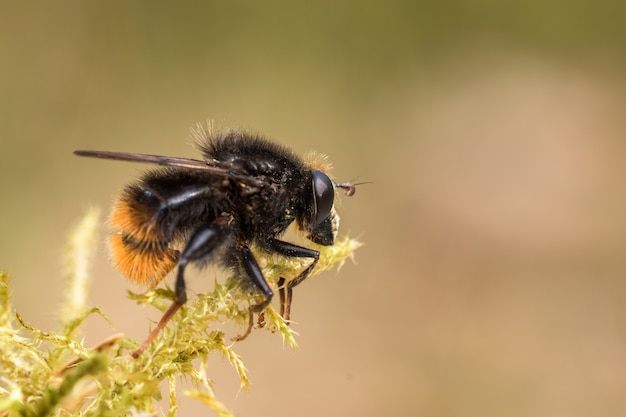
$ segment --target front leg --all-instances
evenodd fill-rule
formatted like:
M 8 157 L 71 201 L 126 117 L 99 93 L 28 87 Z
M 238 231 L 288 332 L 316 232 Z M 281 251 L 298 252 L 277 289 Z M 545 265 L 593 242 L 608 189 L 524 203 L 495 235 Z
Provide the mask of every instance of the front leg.
M 285 287 L 281 285 L 279 289 L 281 303 L 280 312 L 284 319 L 288 321 L 290 317 L 290 311 L 292 300 L 293 288 L 305 280 L 310 274 L 315 267 L 319 260 L 320 253 L 316 250 L 300 246 L 287 242 L 276 239 L 271 239 L 269 243 L 271 248 L 276 252 L 284 256 L 302 258 L 312 258 L 313 262 L 295 278 L 288 282 L 286 288 L 286 296 L 284 295 Z M 279 282 L 284 283 L 284 278 L 280 278 Z

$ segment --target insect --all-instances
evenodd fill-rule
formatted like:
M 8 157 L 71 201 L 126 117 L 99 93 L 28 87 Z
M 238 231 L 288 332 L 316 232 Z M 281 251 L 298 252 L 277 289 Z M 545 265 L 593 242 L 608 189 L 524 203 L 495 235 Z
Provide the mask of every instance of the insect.
M 185 273 L 188 264 L 203 266 L 212 263 L 235 269 L 263 294 L 263 301 L 250 306 L 250 323 L 241 340 L 250 333 L 253 323 L 253 313 L 262 313 L 272 300 L 273 292 L 250 248 L 254 244 L 263 251 L 298 258 L 308 258 L 313 261 L 294 278 L 287 281 L 282 277 L 279 283 L 282 316 L 289 321 L 293 288 L 304 281 L 319 261 L 319 251 L 282 240 L 281 236 L 293 222 L 304 232 L 309 240 L 321 245 L 333 245 L 337 232 L 339 219 L 334 208 L 335 189 L 341 189 L 349 196 L 354 194 L 356 183 L 334 183 L 327 174 L 329 167 L 323 158 L 302 159 L 289 150 L 258 135 L 241 130 L 220 130 L 198 128 L 194 132 L 203 160 L 121 152 L 78 150 L 73 153 L 80 156 L 155 164 L 162 166 L 144 174 L 138 181 L 127 185 L 114 205 L 109 221 L 113 231 L 109 241 L 114 265 L 133 282 L 149 287 L 155 286 L 176 266 L 175 301 L 145 342 L 132 356 L 138 357 L 187 299 Z

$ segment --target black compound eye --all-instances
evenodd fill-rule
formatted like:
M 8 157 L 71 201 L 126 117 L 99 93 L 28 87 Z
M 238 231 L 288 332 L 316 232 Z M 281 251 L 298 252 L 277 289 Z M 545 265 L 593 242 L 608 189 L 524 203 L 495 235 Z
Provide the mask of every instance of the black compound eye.
M 312 170 L 313 192 L 314 204 L 313 208 L 312 225 L 314 226 L 319 224 L 329 216 L 334 203 L 334 187 L 332 182 L 328 176 L 319 170 Z

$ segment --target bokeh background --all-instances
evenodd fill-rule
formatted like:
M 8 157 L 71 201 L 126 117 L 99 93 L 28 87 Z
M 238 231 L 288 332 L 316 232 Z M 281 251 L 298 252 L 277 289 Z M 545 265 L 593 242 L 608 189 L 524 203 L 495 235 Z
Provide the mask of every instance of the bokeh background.
M 382 1 L 295 2 L 259 1 L 124 2 L 120 1 L 1 2 L 0 7 L 0 269 L 11 273 L 16 310 L 31 324 L 54 329 L 64 292 L 62 259 L 66 232 L 92 203 L 107 211 L 116 192 L 146 167 L 73 157 L 73 149 L 101 149 L 195 157 L 187 128 L 211 118 L 220 126 L 240 126 L 261 132 L 301 153 L 313 148 L 330 154 L 338 180 L 374 181 L 341 202 L 342 231 L 358 237 L 366 244 L 339 273 L 326 273 L 301 285 L 295 295 L 294 314 L 300 349 L 284 348 L 279 337 L 260 330 L 236 347 L 251 371 L 251 390 L 239 392 L 235 372 L 216 357 L 210 366 L 218 397 L 238 415 L 449 416 L 613 416 L 626 414 L 626 140 L 626 3 L 615 1 Z M 114 324 L 113 330 L 99 317 L 90 318 L 84 334 L 89 344 L 118 331 L 141 340 L 155 315 L 124 298 L 128 285 L 108 263 L 103 226 L 89 301 L 102 307 Z M 208 271 L 190 279 L 194 292 L 210 286 L 215 273 Z M 181 415 L 211 414 L 192 399 L 182 400 Z

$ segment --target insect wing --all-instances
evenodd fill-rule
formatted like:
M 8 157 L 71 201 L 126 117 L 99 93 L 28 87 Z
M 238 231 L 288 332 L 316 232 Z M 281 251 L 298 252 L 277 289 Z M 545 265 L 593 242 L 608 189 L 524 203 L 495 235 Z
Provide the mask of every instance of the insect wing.
M 209 172 L 217 175 L 235 179 L 252 183 L 256 185 L 264 185 L 263 179 L 253 177 L 249 175 L 220 167 L 211 165 L 204 161 L 188 158 L 163 156 L 159 155 L 132 153 L 109 151 L 83 150 L 76 150 L 73 154 L 80 156 L 114 160 L 147 163 L 163 166 L 184 168 Z

